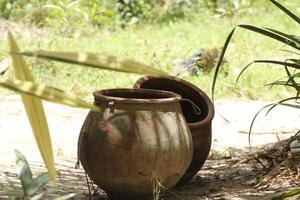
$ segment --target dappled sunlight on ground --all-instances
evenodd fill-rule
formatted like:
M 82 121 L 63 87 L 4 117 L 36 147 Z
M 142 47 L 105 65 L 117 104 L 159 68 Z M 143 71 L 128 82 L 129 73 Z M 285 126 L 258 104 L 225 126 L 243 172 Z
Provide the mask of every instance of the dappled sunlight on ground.
M 258 189 L 253 187 L 258 183 L 262 173 L 262 166 L 253 160 L 245 159 L 260 146 L 288 138 L 297 131 L 300 114 L 291 109 L 283 108 L 274 109 L 266 118 L 262 113 L 255 124 L 251 138 L 251 143 L 253 148 L 251 152 L 248 145 L 248 130 L 251 121 L 256 112 L 269 102 L 250 101 L 252 102 L 240 102 L 224 101 L 216 103 L 216 114 L 213 123 L 213 138 L 212 149 L 210 159 L 205 164 L 202 170 L 193 178 L 191 182 L 181 188 L 174 189 L 174 192 L 184 199 L 255 199 L 272 195 L 276 192 L 280 191 L 285 188 L 268 188 Z M 57 183 L 53 185 L 56 194 L 62 195 L 74 192 L 78 194 L 75 199 L 88 199 L 88 192 L 85 175 L 82 169 L 75 170 L 75 164 L 77 160 L 77 141 L 80 130 L 86 115 L 88 111 L 49 103 L 45 103 L 45 107 L 49 123 L 56 160 L 56 166 L 58 170 L 59 177 Z M 21 102 L 18 96 L 10 95 L 5 97 L 1 97 L 0 112 L 0 175 L 1 182 L 11 183 L 21 189 L 15 173 L 15 162 L 14 149 L 20 150 L 28 159 L 34 174 L 45 171 Z M 166 199 L 177 199 L 167 192 L 162 196 Z M 226 118 L 229 121 L 225 121 L 222 117 Z M 4 195 L 0 193 L 0 199 Z M 8 183 L 8 188 L 11 188 Z

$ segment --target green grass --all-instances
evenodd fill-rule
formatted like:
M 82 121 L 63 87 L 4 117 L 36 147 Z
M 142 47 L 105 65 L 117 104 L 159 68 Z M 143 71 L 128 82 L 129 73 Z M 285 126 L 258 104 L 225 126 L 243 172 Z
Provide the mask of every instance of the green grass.
M 77 27 L 81 35 L 68 37 L 57 34 L 57 30 L 49 28 L 46 34 L 33 40 L 23 37 L 18 40 L 21 48 L 25 50 L 36 50 L 40 48 L 49 50 L 80 51 L 97 52 L 111 54 L 124 58 L 132 58 L 162 69 L 172 74 L 175 60 L 188 58 L 201 48 L 222 47 L 227 36 L 233 27 L 237 24 L 252 24 L 258 26 L 274 28 L 296 34 L 297 25 L 282 13 L 271 9 L 267 12 L 255 8 L 254 14 L 249 14 L 232 18 L 225 18 L 217 19 L 208 14 L 200 14 L 194 15 L 188 19 L 179 21 L 169 24 L 145 25 L 141 27 L 134 27 L 112 32 L 101 30 L 97 30 L 88 26 L 81 26 Z M 251 68 L 242 77 L 239 84 L 235 86 L 235 79 L 242 68 L 253 60 L 287 56 L 287 53 L 280 51 L 281 45 L 271 40 L 253 33 L 238 29 L 225 56 L 228 63 L 227 69 L 230 75 L 221 74 L 218 80 L 216 88 L 216 99 L 229 98 L 243 98 L 272 100 L 284 97 L 291 91 L 267 87 L 263 86 L 285 75 L 281 68 L 271 67 L 275 69 L 270 71 L 270 66 L 258 65 Z M 30 63 L 34 75 L 38 82 L 42 82 L 57 87 L 85 96 L 97 89 L 109 88 L 132 87 L 132 85 L 139 76 L 130 74 L 112 72 L 85 68 L 78 66 L 45 61 L 37 61 L 31 58 L 26 60 Z M 183 77 L 201 88 L 210 95 L 213 71 L 211 74 L 201 74 L 195 77 Z M 6 43 L 0 43 L 0 51 L 7 51 Z

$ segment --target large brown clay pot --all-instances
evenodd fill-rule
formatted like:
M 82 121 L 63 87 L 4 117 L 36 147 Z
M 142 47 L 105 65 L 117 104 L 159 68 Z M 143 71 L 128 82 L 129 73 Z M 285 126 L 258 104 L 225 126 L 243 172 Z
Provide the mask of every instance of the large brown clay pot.
M 191 103 L 184 101 L 181 102 L 181 107 L 184 115 L 187 121 L 192 135 L 193 141 L 193 158 L 191 163 L 188 169 L 177 185 L 181 185 L 187 182 L 200 170 L 208 156 L 210 150 L 211 144 L 211 126 L 212 120 L 214 116 L 214 108 L 212 103 L 208 96 L 201 90 L 199 88 L 188 82 L 179 78 L 173 77 L 155 77 L 148 76 L 140 78 L 134 85 L 134 88 L 139 88 L 156 89 L 170 91 L 181 95 L 183 99 L 189 99 L 199 107 L 201 111 L 200 115 L 196 114 Z
M 94 92 L 95 104 L 102 108 L 102 112 L 90 112 L 87 117 L 84 123 L 79 137 L 78 146 L 78 155 L 84 169 L 93 182 L 105 190 L 112 199 L 147 199 L 146 195 L 152 195 L 152 185 L 151 180 L 155 175 L 163 185 L 168 188 L 172 188 L 180 179 L 183 175 L 191 162 L 193 150 L 191 134 L 188 128 L 180 107 L 181 96 L 173 93 L 156 90 L 134 89 L 112 89 L 110 90 L 102 90 Z

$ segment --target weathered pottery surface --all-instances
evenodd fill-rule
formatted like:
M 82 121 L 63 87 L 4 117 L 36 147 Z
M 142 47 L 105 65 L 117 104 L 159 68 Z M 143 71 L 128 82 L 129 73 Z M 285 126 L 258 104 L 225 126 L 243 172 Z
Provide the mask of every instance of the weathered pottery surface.
M 116 199 L 132 199 L 136 197 L 141 197 L 151 194 L 153 189 L 152 179 L 155 175 L 161 183 L 168 188 L 172 188 L 181 178 L 190 164 L 193 151 L 191 134 L 188 128 L 180 107 L 180 103 L 181 97 L 173 93 L 154 90 L 134 89 L 113 89 L 109 90 L 96 91 L 94 94 L 95 98 L 95 104 L 99 106 L 103 109 L 103 113 L 90 112 L 85 121 L 80 134 L 78 144 L 78 155 L 84 169 L 93 182 L 102 188 L 112 197 Z
M 187 182 L 200 170 L 208 156 L 211 146 L 211 126 L 212 120 L 214 116 L 214 108 L 212 103 L 208 96 L 200 89 L 194 85 L 182 79 L 175 77 L 157 77 L 145 76 L 136 81 L 133 88 L 140 88 L 155 89 L 169 91 L 176 93 L 182 96 L 182 98 L 190 100 L 200 108 L 202 114 L 197 115 L 191 103 L 186 101 L 182 101 L 181 104 L 182 111 L 187 122 L 192 135 L 193 141 L 193 158 L 191 163 L 188 169 L 177 185 L 182 185 Z

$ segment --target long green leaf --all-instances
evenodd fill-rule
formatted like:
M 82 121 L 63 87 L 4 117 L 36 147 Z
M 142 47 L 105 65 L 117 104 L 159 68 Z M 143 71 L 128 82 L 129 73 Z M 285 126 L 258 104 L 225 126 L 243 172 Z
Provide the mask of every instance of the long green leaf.
M 294 74 L 290 76 L 296 78 L 299 77 L 300 77 L 300 72 L 296 73 L 294 73 Z
M 252 62 L 250 63 L 243 68 L 237 77 L 236 81 L 236 85 L 240 79 L 241 75 L 255 62 Z
M 283 43 L 292 47 L 298 50 L 300 50 L 300 45 L 295 42 L 291 40 L 274 33 L 271 32 L 267 30 L 250 25 L 238 25 L 239 27 L 255 32 L 266 36 Z
M 288 60 L 293 62 L 299 65 L 300 65 L 300 59 L 288 59 Z M 300 54 L 299 53 L 299 55 L 300 55 Z
M 300 69 L 300 64 L 296 63 L 292 63 L 280 61 L 270 60 L 255 60 L 254 63 L 264 63 L 273 64 L 280 65 L 293 68 L 298 69 Z
M 48 173 L 44 173 L 40 174 L 37 178 L 33 179 L 31 170 L 28 164 L 27 160 L 23 154 L 17 150 L 15 150 L 16 159 L 16 163 L 17 171 L 19 178 L 21 181 L 22 187 L 26 196 L 27 197 L 28 197 L 33 194 L 40 190 L 42 186 L 48 183 L 50 179 Z
M 39 84 L 35 84 L 31 82 L 27 81 L 24 81 L 7 79 L 5 80 L 0 80 L 0 86 L 2 86 L 8 89 L 18 92 L 22 94 L 30 95 L 36 97 L 56 103 L 67 105 L 74 107 L 87 108 L 97 112 L 101 111 L 99 110 L 101 109 L 92 104 L 88 103 L 74 95 L 52 87 L 44 85 Z
M 276 107 L 276 106 L 280 105 L 287 106 L 295 108 L 299 108 L 296 106 L 298 105 L 292 104 L 283 103 L 290 100 L 296 100 L 300 98 L 298 97 L 290 97 L 292 98 L 287 98 L 276 103 L 273 103 L 266 105 L 263 107 L 256 113 L 251 122 L 248 134 L 248 141 L 250 148 L 251 146 L 251 135 L 254 124 L 259 114 L 264 110 L 269 107 L 271 107 L 266 113 L 266 115 L 268 115 L 270 111 Z
M 52 145 L 48 125 L 43 107 L 41 100 L 27 95 L 23 94 L 21 95 L 26 112 L 39 149 L 41 153 L 42 157 L 49 172 L 49 174 L 52 180 L 55 180 L 56 175 L 55 171 L 54 160 Z M 15 72 L 16 78 L 20 80 L 33 82 L 33 78 L 29 70 L 26 65 L 25 61 L 20 55 L 12 55 L 13 65 Z M 8 31 L 8 38 L 10 50 L 14 52 L 19 52 L 19 49 L 14 39 L 12 34 Z
M 235 27 L 230 33 L 227 38 L 224 44 L 221 54 L 217 63 L 213 79 L 212 88 L 212 99 L 214 102 L 214 95 L 215 87 L 217 79 L 217 77 L 219 73 L 224 57 L 225 54 L 230 41 L 231 41 L 231 39 L 235 31 Z
M 299 24 L 300 24 L 300 18 L 298 17 L 282 5 L 276 1 L 274 0 L 270 0 L 270 1 L 284 12 L 292 18 Z
M 267 84 L 267 86 L 279 85 L 284 86 L 289 86 L 295 88 L 299 93 L 300 91 L 300 84 L 295 81 L 295 78 L 300 76 L 300 73 L 295 73 L 292 75 L 288 68 L 288 67 L 285 66 L 285 71 L 286 69 L 287 76 L 279 79 L 271 83 Z M 285 78 L 289 79 L 285 81 L 280 81 L 283 79 Z M 287 59 L 290 60 L 292 59 Z
M 265 28 L 265 29 L 277 34 L 289 39 L 293 41 L 299 45 L 300 47 L 300 41 L 297 36 L 292 35 L 284 33 L 280 31 L 273 29 L 269 28 Z
M 296 84 L 296 85 L 292 83 L 288 83 L 287 81 L 276 81 L 274 82 L 266 85 L 273 87 L 271 86 L 282 86 L 294 88 L 296 91 L 296 96 L 299 96 L 300 92 L 300 84 Z
M 249 67 L 255 63 L 262 63 L 273 64 L 280 65 L 285 67 L 289 67 L 297 69 L 300 69 L 300 65 L 297 63 L 291 63 L 279 61 L 269 60 L 256 60 L 252 62 L 244 67 L 239 74 L 237 78 L 236 83 L 238 82 L 241 76 Z
M 25 157 L 22 153 L 17 150 L 15 150 L 16 162 L 17 173 L 19 178 L 20 179 L 23 190 L 26 196 L 28 196 L 30 195 L 29 191 L 30 185 L 32 181 L 32 173 L 30 169 L 27 161 Z
M 295 81 L 295 77 L 291 74 L 288 68 L 288 67 L 285 66 L 285 69 L 288 76 L 288 80 L 287 83 L 291 82 L 292 83 L 292 87 L 293 87 L 295 88 L 297 92 L 296 96 L 299 96 L 300 92 L 300 84 Z
M 61 52 L 39 51 L 32 52 L 23 52 L 18 54 L 26 56 L 36 57 L 45 59 L 58 61 L 68 63 L 88 66 L 90 67 L 116 71 L 123 72 L 140 74 L 144 74 L 158 76 L 167 76 L 167 73 L 136 61 L 127 59 L 120 59 L 116 57 L 108 55 L 99 54 L 91 53 L 85 53 L 65 52 Z M 16 53 L 15 51 L 10 53 Z
M 300 53 L 288 50 L 284 49 L 281 49 L 281 51 L 282 51 L 294 54 L 299 55 L 300 55 Z
M 281 194 L 278 196 L 272 198 L 272 200 L 283 200 L 287 198 L 295 196 L 300 194 L 300 188 L 295 188 L 297 189 L 293 189 L 287 192 L 285 192 Z
M 263 107 L 256 113 L 251 122 L 248 134 L 248 143 L 251 148 L 251 135 L 254 124 L 258 116 L 262 111 L 268 107 L 272 106 L 275 104 L 273 103 L 271 104 L 269 104 Z
M 294 104 L 284 103 L 279 104 L 281 105 L 293 108 L 298 109 L 300 109 L 300 105 Z
M 291 79 L 295 79 L 294 78 L 300 77 L 300 72 L 298 73 L 294 73 L 293 75 L 290 73 L 287 67 L 285 67 L 286 71 L 288 71 L 287 74 L 289 75 L 281 78 L 280 78 L 273 82 L 269 84 L 266 85 L 271 85 L 271 84 L 276 82 L 279 81 L 283 80 L 284 79 L 289 79 L 285 82 L 291 82 L 290 78 Z
M 300 85 L 300 84 L 298 84 L 294 85 L 293 83 L 289 83 L 286 81 L 277 81 L 267 84 L 267 86 L 272 86 L 276 85 L 283 86 L 287 86 L 292 87 L 297 89 Z
M 299 97 L 295 96 L 297 97 L 291 97 L 281 100 L 276 103 L 275 102 L 267 112 L 266 115 L 268 115 L 271 110 L 272 110 L 279 105 L 281 105 L 293 107 L 295 106 L 289 106 L 291 105 L 293 104 L 289 104 L 285 103 L 285 102 L 293 100 L 299 100 Z

